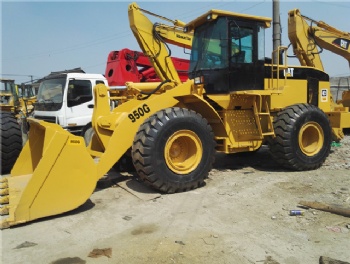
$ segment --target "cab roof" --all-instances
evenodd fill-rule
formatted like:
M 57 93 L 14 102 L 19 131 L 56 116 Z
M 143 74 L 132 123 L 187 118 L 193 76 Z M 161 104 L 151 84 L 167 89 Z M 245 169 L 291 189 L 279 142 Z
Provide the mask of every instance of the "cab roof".
M 271 24 L 272 19 L 268 17 L 257 16 L 239 13 L 228 11 L 213 9 L 200 16 L 186 24 L 185 28 L 186 28 L 188 32 L 203 24 L 208 21 L 215 20 L 219 17 L 225 16 L 226 17 L 232 17 L 237 18 L 243 20 L 247 20 L 261 22 L 264 26 L 265 28 L 269 28 Z

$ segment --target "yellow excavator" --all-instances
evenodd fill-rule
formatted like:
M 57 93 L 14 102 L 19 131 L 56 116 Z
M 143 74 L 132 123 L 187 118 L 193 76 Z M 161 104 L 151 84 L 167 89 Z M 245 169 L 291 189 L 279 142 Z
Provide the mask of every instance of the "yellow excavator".
M 321 54 L 323 49 L 327 49 L 331 52 L 343 57 L 348 61 L 350 69 L 350 33 L 338 29 L 331 26 L 323 21 L 318 21 L 304 15 L 302 15 L 299 9 L 295 9 L 288 12 L 288 34 L 292 44 L 294 53 L 302 66 L 307 66 L 314 67 L 324 72 L 324 69 L 320 54 Z M 343 106 L 350 107 L 350 90 L 348 90 L 343 92 L 342 97 L 343 98 L 336 103 L 342 104 Z
M 276 49 L 278 62 L 280 54 L 285 54 L 283 63 L 275 63 L 265 58 L 264 47 L 264 32 L 271 24 L 270 18 L 213 9 L 183 26 L 185 32 L 193 32 L 189 73 L 190 79 L 182 84 L 170 59 L 165 44 L 161 41 L 155 41 L 154 26 L 136 3 L 131 3 L 128 9 L 130 26 L 143 52 L 149 56 L 159 77 L 164 81 L 157 83 L 126 83 L 127 88 L 110 96 L 109 87 L 99 84 L 94 87 L 95 102 L 92 125 L 95 132 L 87 148 L 82 137 L 72 135 L 57 125 L 29 118 L 31 128 L 28 141 L 21 153 L 9 177 L 2 178 L 1 213 L 9 215 L 2 222 L 3 228 L 72 210 L 83 204 L 94 191 L 97 181 L 119 161 L 125 154 L 129 153 L 137 173 L 144 183 L 163 193 L 183 192 L 202 186 L 212 167 L 215 152 L 231 153 L 255 151 L 267 142 L 277 164 L 291 170 L 312 170 L 320 167 L 329 154 L 333 137 L 340 140 L 343 136 L 342 129 L 350 126 L 350 109 L 344 106 L 332 107 L 328 74 L 317 68 L 308 66 L 291 66 L 287 64 L 286 47 Z M 111 111 L 109 103 L 114 100 L 122 102 Z

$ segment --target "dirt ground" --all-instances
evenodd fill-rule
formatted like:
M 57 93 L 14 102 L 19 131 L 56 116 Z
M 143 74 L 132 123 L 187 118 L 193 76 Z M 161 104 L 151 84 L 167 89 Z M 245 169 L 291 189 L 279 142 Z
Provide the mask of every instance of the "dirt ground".
M 313 209 L 305 209 L 298 206 L 301 200 L 336 204 L 350 209 L 350 138 L 348 134 L 339 146 L 333 146 L 331 154 L 322 167 L 316 171 L 298 172 L 287 171 L 275 164 L 264 147 L 252 155 L 217 155 L 215 165 L 204 187 L 189 192 L 167 195 L 160 195 L 151 191 L 136 181 L 132 174 L 119 174 L 113 171 L 109 173 L 110 178 L 104 179 L 88 201 L 78 209 L 63 215 L 47 218 L 1 231 L 2 239 L 2 263 L 12 264 L 33 263 L 75 264 L 88 263 L 163 263 L 167 264 L 178 263 L 233 263 L 290 264 L 319 263 L 320 255 L 343 261 L 350 261 L 350 218 L 332 213 Z M 290 216 L 288 211 L 293 209 L 305 210 L 303 216 Z M 114 183 L 109 185 L 111 177 Z

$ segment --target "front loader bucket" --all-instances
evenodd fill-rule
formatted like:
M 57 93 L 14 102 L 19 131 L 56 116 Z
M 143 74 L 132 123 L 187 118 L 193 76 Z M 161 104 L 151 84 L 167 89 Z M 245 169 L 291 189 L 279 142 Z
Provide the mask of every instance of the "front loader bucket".
M 8 215 L 1 223 L 1 229 L 14 225 L 27 222 L 35 219 L 58 214 L 69 211 L 78 207 L 84 203 L 90 196 L 93 192 L 97 182 L 97 167 L 93 159 L 87 151 L 83 138 L 71 134 L 58 125 L 29 118 L 30 126 L 29 138 L 14 166 L 9 177 L 2 177 L 0 185 L 0 204 L 2 204 L 0 215 Z

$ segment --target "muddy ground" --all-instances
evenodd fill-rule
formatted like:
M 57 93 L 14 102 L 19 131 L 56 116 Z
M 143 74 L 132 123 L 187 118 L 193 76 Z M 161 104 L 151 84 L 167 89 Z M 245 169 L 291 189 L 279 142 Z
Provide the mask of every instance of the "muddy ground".
M 88 201 L 81 207 L 71 212 L 58 216 L 47 218 L 1 231 L 2 241 L 2 263 L 12 264 L 33 263 L 77 264 L 84 263 L 202 263 L 233 263 L 290 264 L 319 263 L 320 255 L 343 261 L 350 261 L 350 218 L 336 214 L 313 209 L 304 209 L 298 206 L 301 200 L 336 204 L 350 209 L 350 138 L 348 134 L 339 146 L 332 146 L 332 152 L 324 165 L 319 170 L 303 172 L 292 172 L 276 166 L 264 147 L 253 155 L 217 155 L 215 165 L 204 187 L 185 193 L 162 195 L 153 192 L 138 183 L 131 174 L 119 174 L 113 171 L 109 173 L 113 180 L 104 179 Z M 305 210 L 303 216 L 290 216 L 288 211 L 293 209 Z

